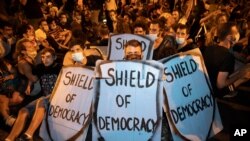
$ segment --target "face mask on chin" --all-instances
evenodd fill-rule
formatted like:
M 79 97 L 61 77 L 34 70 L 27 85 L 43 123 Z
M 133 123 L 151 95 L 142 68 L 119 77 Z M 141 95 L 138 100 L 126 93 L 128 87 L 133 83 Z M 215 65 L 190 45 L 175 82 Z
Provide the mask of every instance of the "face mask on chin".
M 185 42 L 185 38 L 180 38 L 176 37 L 176 41 L 178 45 L 180 45 L 184 43 Z
M 150 37 L 154 40 L 156 40 L 157 36 L 157 34 L 149 34 Z
M 125 60 L 141 60 L 142 59 L 141 55 L 133 54 L 131 55 L 127 55 L 125 58 Z
M 81 53 L 83 52 L 76 52 L 78 53 L 73 53 L 72 55 L 72 59 L 77 62 L 81 62 L 84 58 L 83 54 Z

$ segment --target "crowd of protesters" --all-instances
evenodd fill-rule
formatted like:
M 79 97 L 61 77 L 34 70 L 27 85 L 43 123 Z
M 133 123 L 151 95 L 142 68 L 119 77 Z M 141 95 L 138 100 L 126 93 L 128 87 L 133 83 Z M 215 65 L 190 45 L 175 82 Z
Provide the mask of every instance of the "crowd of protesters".
M 229 77 L 232 73 L 245 66 L 250 60 L 250 2 L 246 0 L 138 0 L 28 0 L 1 0 L 0 5 L 0 113 L 8 126 L 13 126 L 13 133 L 17 133 L 13 125 L 16 121 L 15 117 L 11 115 L 11 107 L 17 105 L 21 108 L 19 120 L 25 121 L 31 110 L 28 106 L 24 108 L 24 105 L 42 96 L 45 97 L 49 95 L 53 89 L 56 78 L 62 65 L 68 65 L 77 64 L 89 66 L 94 66 L 97 59 L 106 59 L 102 54 L 96 53 L 95 50 L 87 49 L 88 44 L 99 46 L 108 46 L 108 42 L 110 34 L 118 34 L 127 33 L 145 35 L 149 35 L 155 38 L 153 59 L 158 60 L 180 52 L 187 51 L 196 48 L 200 48 L 215 92 L 214 96 L 218 97 L 222 97 L 235 89 L 240 83 L 233 83 L 240 79 L 243 82 L 249 79 L 250 75 L 245 69 L 232 77 Z M 47 103 L 43 99 L 41 103 Z M 44 110 L 42 105 L 40 110 Z

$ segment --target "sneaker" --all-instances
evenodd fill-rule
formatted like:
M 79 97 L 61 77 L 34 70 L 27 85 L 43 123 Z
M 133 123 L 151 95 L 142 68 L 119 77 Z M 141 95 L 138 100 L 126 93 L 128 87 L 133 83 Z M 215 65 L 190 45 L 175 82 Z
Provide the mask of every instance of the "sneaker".
M 17 140 L 18 141 L 33 141 L 33 138 L 32 137 L 28 137 L 26 134 L 22 134 Z
M 231 92 L 223 97 L 224 98 L 232 98 L 236 96 L 237 96 L 238 92 L 236 91 L 231 91 Z
M 13 126 L 16 120 L 17 119 L 12 116 L 9 116 L 6 120 L 5 124 L 11 127 Z

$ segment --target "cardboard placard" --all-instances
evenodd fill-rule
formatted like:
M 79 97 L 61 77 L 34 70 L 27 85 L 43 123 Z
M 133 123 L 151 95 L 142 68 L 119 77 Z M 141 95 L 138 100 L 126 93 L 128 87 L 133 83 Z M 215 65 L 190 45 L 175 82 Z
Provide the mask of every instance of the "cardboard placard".
M 96 88 L 95 109 L 93 120 L 92 137 L 93 141 L 96 141 L 102 138 L 109 141 L 127 141 L 150 140 L 148 139 L 156 140 L 160 140 L 161 134 L 162 101 L 162 73 L 163 69 L 161 63 L 154 61 L 125 61 L 122 60 L 118 61 L 98 61 L 96 70 L 97 80 Z
M 108 55 L 108 60 L 123 60 L 124 56 L 124 45 L 125 45 L 127 41 L 134 39 L 140 41 L 142 45 L 143 55 L 143 60 L 151 60 L 153 55 L 153 40 L 147 36 L 138 35 L 134 34 L 113 34 L 115 35 L 111 35 L 109 42 Z
M 47 110 L 47 115 L 44 120 L 40 129 L 40 136 L 45 140 L 70 140 L 72 137 L 75 140 L 85 140 L 89 124 L 91 120 L 92 116 L 91 109 L 92 99 L 94 95 L 94 72 L 92 68 L 82 67 L 70 66 L 68 67 L 63 67 L 60 73 L 58 78 L 50 100 L 50 104 Z
M 216 102 L 213 98 L 212 94 L 212 90 L 209 79 L 203 59 L 201 53 L 197 48 L 189 52 L 177 54 L 173 56 L 160 60 L 164 66 L 164 70 L 165 80 L 163 83 L 166 96 L 167 100 L 166 107 L 168 119 L 172 132 L 173 138 L 175 140 L 193 140 L 200 141 L 207 140 L 211 136 L 217 133 L 222 130 L 222 126 Z

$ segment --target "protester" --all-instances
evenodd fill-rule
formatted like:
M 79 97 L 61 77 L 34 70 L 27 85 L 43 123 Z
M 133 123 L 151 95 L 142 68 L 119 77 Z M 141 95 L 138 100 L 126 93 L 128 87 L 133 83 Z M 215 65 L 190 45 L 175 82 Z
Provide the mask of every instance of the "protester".
M 50 29 L 48 33 L 49 36 L 53 37 L 55 41 L 56 41 L 60 48 L 68 49 L 67 46 L 72 36 L 72 32 L 69 30 L 63 29 L 58 25 L 54 19 L 49 18 L 47 21 L 48 24 Z
M 38 85 L 34 85 L 38 80 L 37 76 L 32 73 L 33 68 L 34 69 L 36 62 L 35 64 L 35 59 L 37 55 L 37 51 L 36 48 L 32 42 L 32 41 L 29 40 L 24 38 L 24 39 L 19 40 L 19 41 L 16 48 L 18 49 L 17 52 L 17 66 L 19 74 L 20 74 L 21 84 L 23 87 L 21 88 L 23 93 L 26 95 L 32 95 L 32 94 L 36 95 L 40 92 L 38 91 L 32 91 L 39 87 L 33 87 Z
M 219 41 L 220 41 L 218 45 L 214 46 L 207 47 L 204 51 L 203 55 L 206 67 L 209 75 L 210 81 L 214 90 L 214 96 L 218 97 L 222 97 L 227 94 L 233 94 L 228 92 L 233 91 L 235 90 L 229 87 L 235 87 L 233 86 L 229 86 L 231 85 L 236 81 L 242 78 L 250 78 L 250 74 L 245 71 L 247 70 L 243 70 L 236 74 L 232 76 L 230 76 L 234 71 L 235 58 L 234 57 L 229 51 L 230 47 L 232 47 L 235 37 L 231 29 L 232 28 L 232 24 L 230 23 L 226 23 L 222 25 L 222 26 L 218 31 L 218 37 Z
M 142 22 L 144 21 L 138 21 L 134 23 L 133 28 L 133 33 L 135 34 L 142 35 L 146 35 L 147 31 L 147 27 L 145 23 Z
M 124 23 L 123 19 L 119 18 L 117 12 L 118 11 L 113 10 L 109 11 L 109 15 L 111 20 L 109 23 L 109 20 L 107 24 L 111 33 L 131 33 L 131 30 L 129 26 Z
M 98 41 L 97 45 L 102 46 L 108 46 L 108 44 L 109 36 L 110 32 L 106 24 L 100 24 L 99 29 L 99 35 L 101 39 L 99 40 L 101 41 Z
M 56 0 L 52 1 L 36 0 L 21 0 L 19 1 L 5 1 L 1 2 L 0 20 L 11 24 L 6 26 L 3 22 L 0 22 L 0 55 L 5 62 L 10 62 L 13 68 L 20 71 L 20 75 L 15 76 L 19 79 L 30 80 L 33 84 L 40 76 L 32 73 L 32 71 L 38 63 L 40 56 L 35 54 L 44 48 L 38 41 L 45 36 L 49 44 L 47 44 L 55 49 L 59 59 L 54 61 L 66 65 L 77 65 L 90 66 L 94 67 L 96 60 L 103 59 L 102 55 L 95 49 L 87 48 L 86 44 L 93 45 L 103 45 L 108 46 L 108 42 L 111 34 L 122 33 L 131 33 L 143 35 L 149 34 L 154 39 L 154 45 L 153 60 L 160 60 L 178 52 L 186 51 L 197 47 L 193 44 L 199 44 L 195 39 L 198 34 L 198 30 L 202 29 L 201 36 L 206 40 L 206 44 L 202 44 L 202 50 L 206 67 L 208 71 L 216 97 L 222 91 L 226 93 L 230 90 L 224 90 L 232 84 L 236 86 L 240 83 L 231 83 L 234 77 L 229 79 L 230 74 L 234 72 L 231 67 L 235 64 L 232 60 L 237 59 L 244 62 L 241 67 L 245 67 L 249 61 L 250 51 L 249 46 L 250 34 L 249 23 L 249 3 L 245 0 L 225 2 L 221 1 L 179 0 L 175 2 L 170 0 L 166 1 L 158 0 L 151 1 L 133 0 L 122 0 L 118 2 L 114 0 L 88 1 L 77 0 L 73 1 L 67 0 Z M 236 21 L 237 27 L 229 29 L 234 32 L 227 37 L 223 38 L 219 37 L 222 32 L 222 26 L 230 20 Z M 136 49 L 129 49 L 131 55 L 126 54 L 123 59 L 134 59 L 138 60 L 142 59 L 143 51 Z M 24 83 L 20 83 L 21 90 L 17 89 L 21 97 L 28 97 L 29 91 Z M 45 31 L 46 23 L 43 18 L 48 20 L 53 30 Z M 93 10 L 102 11 L 98 14 L 101 20 L 96 20 L 97 16 L 93 16 Z M 28 42 L 23 46 L 30 46 L 24 48 L 19 46 L 23 41 Z M 142 22 L 146 27 L 138 26 L 137 22 Z M 179 23 L 183 24 L 184 28 L 176 28 Z M 102 27 L 99 31 L 95 30 L 96 27 Z M 21 104 L 18 108 L 22 108 L 25 104 Z M 130 30 L 131 23 L 135 26 Z M 26 75 L 33 76 L 28 79 Z M 124 52 L 129 51 L 124 47 Z M 3 119 L 5 123 L 7 115 Z M 12 12 L 13 7 L 17 7 Z M 51 9 L 51 14 L 47 15 Z M 34 31 L 39 31 L 35 35 Z M 230 39 L 231 35 L 235 39 Z M 221 60 L 226 57 L 226 61 Z M 8 45 L 12 44 L 11 49 Z M 94 25 L 91 21 L 95 21 Z M 107 24 L 101 26 L 99 24 Z M 41 14 L 41 7 L 43 11 Z M 171 17 L 167 18 L 169 14 Z M 39 20 L 41 22 L 39 27 Z M 238 38 L 240 39 L 236 44 Z M 231 42 L 230 46 L 227 45 Z M 10 108 L 10 114 L 12 109 Z
M 42 97 L 30 103 L 26 106 L 20 109 L 18 116 L 14 125 L 10 133 L 6 139 L 4 140 L 7 141 L 14 141 L 20 134 L 24 129 L 27 122 L 27 119 L 32 119 L 28 128 L 24 134 L 18 139 L 21 140 L 33 140 L 33 136 L 35 132 L 42 122 L 44 116 L 46 112 L 48 103 L 49 101 L 50 94 L 51 94 L 58 75 L 61 68 L 59 64 L 54 61 L 56 60 L 55 51 L 51 48 L 44 48 L 41 53 L 42 62 L 43 63 L 38 65 L 34 72 L 38 77 L 40 81 L 42 90 Z
M 131 40 L 127 42 L 124 47 L 125 47 L 124 52 L 124 59 L 127 60 L 140 60 L 144 57 L 143 56 L 142 46 L 140 42 L 136 40 Z
M 2 42 L 5 48 L 5 58 L 9 60 L 9 62 L 12 62 L 12 57 L 15 50 L 15 47 L 17 39 L 14 26 L 12 26 L 14 25 L 8 22 L 7 22 L 5 23 L 4 24 L 2 30 Z
M 20 104 L 23 100 L 23 98 L 18 90 L 18 83 L 17 71 L 15 67 L 9 63 L 8 62 L 7 60 L 2 57 L 0 57 L 0 113 L 3 117 L 5 121 L 6 125 L 11 126 L 13 125 L 16 119 L 11 115 L 9 107 L 15 105 Z
M 177 45 L 178 45 L 177 48 L 178 52 L 183 52 L 194 49 L 195 48 L 196 48 L 195 44 L 191 43 L 188 43 L 189 31 L 187 26 L 182 24 L 178 24 L 176 32 L 176 37 L 175 37 Z
M 82 40 L 76 39 L 77 40 L 72 40 L 69 44 L 70 51 L 69 51 L 66 53 L 63 61 L 63 65 L 66 66 L 75 64 L 82 65 L 86 65 L 87 61 L 86 56 L 84 53 L 84 42 Z

